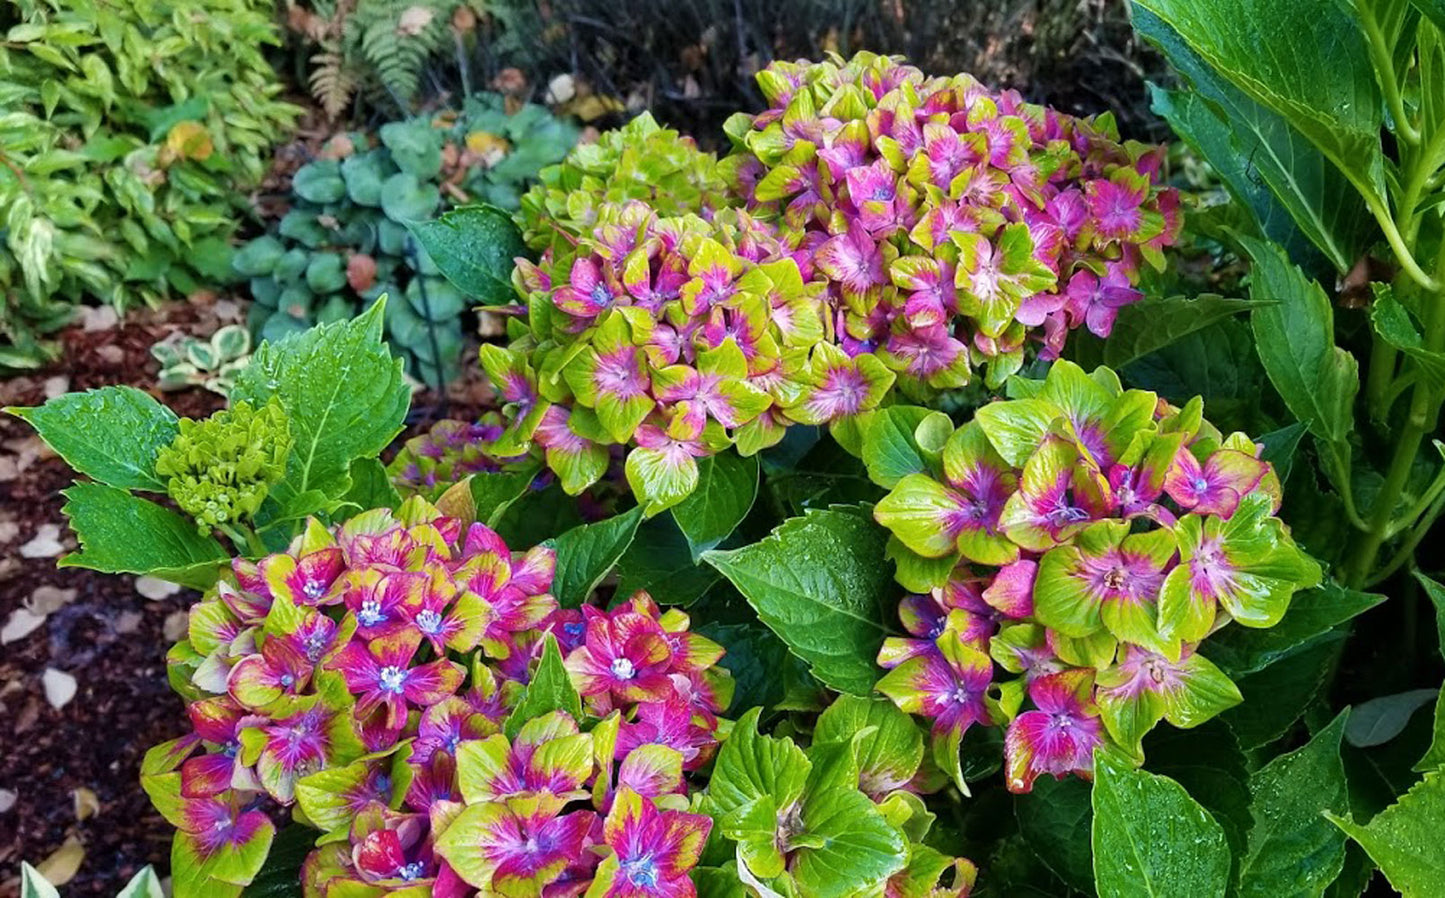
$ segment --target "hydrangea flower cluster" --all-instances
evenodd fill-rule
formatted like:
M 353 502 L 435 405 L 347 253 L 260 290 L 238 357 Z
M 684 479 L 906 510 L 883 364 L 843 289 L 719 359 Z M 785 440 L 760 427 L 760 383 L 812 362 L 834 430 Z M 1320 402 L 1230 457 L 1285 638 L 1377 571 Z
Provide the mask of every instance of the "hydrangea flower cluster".
M 503 397 L 512 426 L 506 448 L 535 441 L 569 493 L 583 489 L 607 470 L 611 446 L 631 446 L 625 470 L 635 495 L 652 512 L 679 502 L 693 490 L 698 476 L 697 459 L 733 445 L 747 455 L 778 442 L 790 421 L 824 425 L 877 406 L 893 382 L 893 374 L 871 356 L 852 358 L 831 342 L 830 316 L 820 300 L 821 284 L 808 285 L 800 264 L 771 225 L 736 210 L 718 211 L 710 221 L 695 215 L 663 218 L 640 202 L 605 208 L 593 237 L 581 240 L 567 259 L 549 253 L 536 265 L 519 260 L 517 271 L 531 302 L 531 333 L 508 348 L 484 347 L 481 362 Z
M 330 530 L 314 521 L 287 551 L 234 564 L 234 583 L 225 580 L 191 610 L 188 638 L 169 653 L 171 682 L 186 699 L 193 732 L 149 752 L 142 781 L 159 809 L 179 830 L 173 853 L 174 874 L 215 894 L 238 894 L 265 861 L 280 809 L 319 831 L 319 844 L 302 871 L 307 896 L 347 894 L 682 896 L 712 821 L 689 812 L 687 775 L 709 761 L 718 747 L 719 715 L 731 700 L 732 680 L 721 667 L 722 647 L 690 631 L 687 615 L 659 607 L 643 592 L 607 611 L 590 605 L 562 610 L 550 592 L 556 556 L 546 547 L 515 555 L 489 528 L 444 516 L 422 499 L 411 499 L 398 510 L 367 511 Z
M 492 447 L 504 432 L 505 424 L 498 412 L 488 410 L 475 422 L 440 420 L 425 433 L 408 440 L 388 468 L 392 484 L 404 495 L 420 495 L 433 500 L 448 488 L 473 474 L 525 470 L 530 457 L 525 453 L 503 457 L 496 454 Z
M 723 162 L 752 213 L 783 222 L 786 242 L 810 248 L 836 314 L 840 341 L 850 355 L 875 352 L 914 395 L 961 385 L 985 362 L 994 387 L 1022 366 L 1026 341 L 1039 341 L 1044 358 L 1056 357 L 1068 332 L 1082 325 L 1101 337 L 1110 333 L 1118 309 L 1142 297 L 1135 287 L 1142 261 L 1162 266 L 1161 249 L 1177 240 L 1181 224 L 1176 190 L 1156 188 L 1163 148 L 1119 141 L 1111 116 L 1080 119 L 1023 101 L 1016 91 L 991 92 L 969 75 L 933 79 L 894 58 L 862 52 L 848 61 L 775 62 L 757 76 L 770 107 L 756 117 L 738 113 L 725 126 L 738 151 Z
M 1135 300 L 1138 269 L 1178 235 L 1177 197 L 1153 187 L 1161 154 L 1138 144 L 1119 145 L 1108 120 L 1082 121 L 1022 103 L 1015 93 L 990 94 L 967 76 L 931 80 L 892 59 L 863 53 L 847 63 L 776 64 L 758 76 L 774 107 L 756 118 L 736 117 L 729 124 L 738 152 L 719 163 L 643 120 L 598 147 L 580 147 L 529 196 L 519 219 L 541 259 L 519 260 L 512 280 L 528 306 L 528 325 L 508 348 L 484 349 L 483 365 L 503 395 L 510 424 L 504 451 L 537 442 L 568 492 L 578 493 L 605 471 L 611 446 L 629 447 L 625 470 L 634 493 L 651 514 L 687 498 L 698 480 L 697 459 L 733 445 L 746 456 L 778 442 L 789 424 L 834 425 L 878 407 L 894 387 L 919 400 L 966 384 L 985 361 L 994 384 L 1019 368 L 1032 329 L 1045 355 L 1056 354 L 1068 330 L 1083 325 L 1106 335 L 1118 307 Z
M 194 520 L 203 535 L 252 517 L 259 509 L 272 485 L 282 477 L 292 444 L 288 421 L 279 403 L 274 399 L 257 409 L 244 400 L 203 420 L 180 419 L 176 439 L 159 451 L 156 460 L 156 472 L 166 478 L 168 495 Z
M 725 182 L 716 167 L 716 157 L 699 151 L 693 139 L 661 126 L 646 111 L 621 128 L 603 133 L 596 142 L 579 144 L 562 164 L 546 167 L 539 174 L 540 184 L 525 194 L 516 217 L 527 244 L 536 250 L 561 250 L 594 229 L 605 207 L 641 200 L 661 217 L 700 212 L 730 203 Z
M 904 710 L 932 720 L 935 758 L 957 776 L 960 738 L 974 724 L 1006 726 L 1006 776 L 1011 791 L 1027 792 L 1038 775 L 1091 774 L 1094 752 L 1107 742 L 1142 762 L 1141 739 L 1161 720 L 1192 728 L 1241 700 L 1234 683 L 1198 651 L 1202 641 L 1229 623 L 1264 629 L 1281 620 L 1295 591 L 1317 585 L 1322 571 L 1294 542 L 1278 516 L 1281 483 L 1254 443 L 1241 432 L 1225 436 L 1203 420 L 1200 399 L 1177 409 L 1147 391 L 1125 390 L 1105 367 L 1089 374 L 1070 362 L 1056 361 L 1044 382 L 1011 380 L 1012 400 L 990 403 L 949 438 L 932 470 L 901 476 L 874 514 L 893 533 L 898 580 L 910 591 L 899 611 L 908 636 L 886 640 L 878 661 L 888 671 L 877 688 Z

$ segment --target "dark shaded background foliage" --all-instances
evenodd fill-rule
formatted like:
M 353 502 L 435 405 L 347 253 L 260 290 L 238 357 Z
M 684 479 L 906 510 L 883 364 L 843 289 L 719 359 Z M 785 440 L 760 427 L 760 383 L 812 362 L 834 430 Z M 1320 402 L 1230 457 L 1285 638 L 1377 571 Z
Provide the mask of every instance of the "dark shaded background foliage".
M 861 49 L 902 54 L 929 73 L 944 74 L 966 71 L 993 86 L 1018 88 L 1030 99 L 1079 115 L 1114 109 L 1125 137 L 1162 140 L 1168 130 L 1149 110 L 1144 81 L 1166 78 L 1163 60 L 1132 33 L 1124 0 L 734 0 L 505 0 L 492 6 L 466 61 L 470 70 L 490 78 L 509 65 L 529 74 L 540 94 L 550 76 L 572 72 L 599 93 L 623 99 L 631 109 L 650 108 L 658 118 L 709 143 L 720 140 L 720 124 L 731 112 L 762 107 L 753 75 L 773 59 L 817 58 L 832 50 L 847 55 Z M 434 89 L 459 85 L 460 66 L 454 60 L 430 75 Z

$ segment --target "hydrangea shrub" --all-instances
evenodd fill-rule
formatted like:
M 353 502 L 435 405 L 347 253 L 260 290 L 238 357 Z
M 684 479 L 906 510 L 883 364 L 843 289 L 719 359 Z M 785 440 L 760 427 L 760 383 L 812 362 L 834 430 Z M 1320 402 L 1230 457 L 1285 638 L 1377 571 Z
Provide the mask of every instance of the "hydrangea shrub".
M 1233 894 L 1358 893 L 1370 867 L 1344 834 L 1384 857 L 1407 818 L 1433 815 L 1438 772 L 1368 827 L 1344 819 L 1354 806 L 1341 755 L 1345 739 L 1383 771 L 1410 752 L 1367 744 L 1385 730 L 1319 714 L 1351 619 L 1384 599 L 1327 580 L 1296 508 L 1331 507 L 1297 478 L 1310 452 L 1304 422 L 1256 436 L 1209 424 L 1196 391 L 1151 387 L 1149 365 L 1084 368 L 1070 329 L 1107 333 L 1105 358 L 1139 359 L 1138 345 L 1209 339 L 1197 313 L 1233 342 L 1235 310 L 1267 317 L 1275 305 L 1159 300 L 1134 308 L 1140 274 L 1178 234 L 1175 196 L 1157 185 L 1157 152 L 1115 140 L 1108 119 L 1074 120 L 957 78 L 929 80 L 898 61 L 867 55 L 815 65 L 775 64 L 761 78 L 770 109 L 732 122 L 733 153 L 720 161 L 645 118 L 546 172 L 509 232 L 503 213 L 473 207 L 413 230 L 462 292 L 515 294 L 506 342 L 480 352 L 501 407 L 475 422 L 442 422 L 380 462 L 406 418 L 407 387 L 383 344 L 383 308 L 260 348 L 231 391 L 232 409 L 204 422 L 183 422 L 139 391 L 115 388 L 62 397 L 19 413 L 82 475 L 66 507 L 83 549 L 64 563 L 169 578 L 204 591 L 167 666 L 192 731 L 146 756 L 143 782 L 174 829 L 174 888 L 179 897 L 277 889 L 317 896 L 968 896 L 978 877 L 991 894 Z M 1391 858 L 1389 878 L 1429 895 L 1437 872 Z M 171 493 L 190 519 L 142 495 Z M 902 347 L 931 341 L 947 351 L 908 356 Z M 1418 769 L 1438 768 L 1438 744 Z
M 535 439 L 568 492 L 579 492 L 602 474 L 609 446 L 628 446 L 627 479 L 649 513 L 678 504 L 697 487 L 697 460 L 733 445 L 746 456 L 777 444 L 790 424 L 837 425 L 901 395 L 919 401 L 968 384 L 981 366 L 994 388 L 1021 366 L 1030 337 L 1046 358 L 1056 356 L 1068 331 L 1083 326 L 1107 336 L 1118 309 L 1138 299 L 1138 270 L 1178 236 L 1177 195 L 1157 186 L 1160 150 L 1118 140 L 1109 119 L 1083 121 L 1023 102 L 1015 93 L 992 94 L 970 78 L 932 79 L 888 57 L 861 54 L 848 62 L 771 65 L 758 78 L 772 105 L 763 114 L 729 121 L 735 151 L 720 163 L 646 117 L 595 146 L 581 147 L 525 198 L 518 221 L 540 260 L 519 259 L 513 279 L 529 314 L 509 347 L 484 349 L 483 364 L 501 389 L 511 423 L 504 452 Z

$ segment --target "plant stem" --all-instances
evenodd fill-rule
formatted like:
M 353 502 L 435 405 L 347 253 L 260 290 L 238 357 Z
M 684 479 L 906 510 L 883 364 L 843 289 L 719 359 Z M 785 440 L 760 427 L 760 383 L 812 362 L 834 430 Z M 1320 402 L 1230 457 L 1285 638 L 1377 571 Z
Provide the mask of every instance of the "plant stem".
M 1371 415 L 1381 420 L 1387 419 L 1390 395 L 1395 378 L 1398 356 L 1398 350 L 1377 333 L 1373 337 L 1368 366 L 1366 389 L 1367 404 Z
M 1414 145 L 1420 142 L 1420 133 L 1411 123 L 1406 115 L 1392 55 L 1369 2 L 1355 4 L 1359 19 L 1367 38 L 1367 44 L 1378 81 L 1394 122 L 1394 131 L 1403 143 Z
M 1347 575 L 1347 583 L 1358 589 L 1373 579 L 1371 575 L 1383 543 L 1396 528 L 1395 513 L 1425 437 L 1435 426 L 1442 397 L 1426 377 L 1417 380 L 1413 389 L 1406 423 L 1397 439 L 1395 450 L 1383 484 L 1374 501 L 1369 520 L 1369 528 L 1359 546 Z M 1424 349 L 1438 353 L 1445 345 L 1445 297 L 1435 292 L 1424 297 L 1425 313 Z M 1445 248 L 1441 250 L 1436 272 L 1445 269 Z

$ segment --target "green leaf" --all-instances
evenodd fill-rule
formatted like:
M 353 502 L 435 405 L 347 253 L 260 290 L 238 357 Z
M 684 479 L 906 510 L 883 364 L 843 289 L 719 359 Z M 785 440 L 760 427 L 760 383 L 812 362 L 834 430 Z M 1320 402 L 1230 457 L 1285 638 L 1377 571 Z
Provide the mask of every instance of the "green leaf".
M 894 406 L 868 413 L 858 423 L 862 436 L 862 457 L 871 480 L 885 489 L 892 489 L 907 474 L 930 474 L 930 467 L 925 451 L 919 445 L 916 432 L 928 420 L 930 427 L 937 427 L 936 421 L 942 418 L 945 442 L 954 429 L 946 414 L 912 406 Z
M 160 880 L 151 866 L 146 866 L 134 875 L 116 896 L 116 898 L 166 898 Z
M 130 386 L 112 386 L 83 392 L 63 394 L 35 408 L 7 407 L 5 411 L 30 423 L 45 442 L 75 470 L 100 482 L 125 490 L 136 489 L 165 493 L 167 484 L 155 471 L 155 461 L 159 451 L 173 441 L 178 431 L 177 416 L 149 395 Z
M 1030 792 L 1014 797 L 1014 810 L 1021 832 L 1041 861 L 1057 876 L 1072 887 L 1081 891 L 1091 891 L 1093 880 L 1090 834 L 1093 817 L 1090 784 L 1076 776 L 1057 781 L 1051 777 L 1040 777 Z
M 1384 159 L 1380 141 L 1383 114 L 1381 98 L 1364 37 L 1343 4 L 1295 0 L 1135 0 L 1135 5 L 1150 11 L 1170 27 L 1206 64 L 1250 98 L 1284 118 L 1361 188 L 1382 199 L 1384 192 Z
M 1292 413 L 1322 439 L 1336 445 L 1344 443 L 1353 428 L 1352 405 L 1359 386 L 1358 364 L 1352 355 L 1334 344 L 1333 308 L 1319 284 L 1308 280 L 1286 257 L 1279 247 L 1246 237 L 1239 238 L 1254 262 L 1251 277 L 1251 296 L 1256 300 L 1275 302 L 1254 308 L 1251 318 L 1259 355 L 1271 380 Z
M 60 567 L 80 567 L 107 573 L 148 574 L 204 590 L 215 582 L 219 566 L 229 563 L 230 555 L 215 539 L 198 533 L 193 522 L 161 506 L 110 486 L 82 481 L 61 492 L 68 500 L 62 509 L 80 540 L 81 550 L 59 560 Z
M 469 488 L 475 511 L 475 519 L 494 529 L 505 512 L 528 492 L 536 475 L 536 471 L 528 470 L 521 472 L 482 472 L 472 475 Z
M 1175 781 L 1127 767 L 1105 753 L 1096 755 L 1092 831 L 1095 883 L 1100 898 L 1174 898 L 1224 895 L 1228 884 L 1230 857 L 1221 826 Z
M 1342 173 L 1282 116 L 1255 102 L 1211 68 L 1168 24 L 1144 7 L 1133 5 L 1134 28 L 1163 51 L 1177 72 L 1193 87 L 1193 91 L 1153 91 L 1154 110 L 1168 120 L 1175 132 L 1210 162 L 1242 209 L 1249 210 L 1262 235 L 1285 246 L 1294 260 L 1304 263 L 1312 243 L 1336 271 L 1345 272 L 1356 262 L 1375 229 L 1361 198 Z
M 803 751 L 790 739 L 762 735 L 757 731 L 760 709 L 752 708 L 740 718 L 719 751 L 706 792 L 705 805 L 714 816 L 729 815 L 762 798 L 771 797 L 777 807 L 788 807 L 801 798 L 812 765 Z
M 1445 34 L 1445 0 L 1411 0 L 1412 5 L 1432 21 L 1439 30 Z
M 720 545 L 747 516 L 756 498 L 759 480 L 759 463 L 756 456 L 744 458 L 733 451 L 698 459 L 699 478 L 697 487 L 687 498 L 671 509 L 672 516 L 686 537 L 694 561 L 699 560 L 703 553 Z
M 1317 695 L 1335 659 L 1344 634 L 1334 633 L 1316 640 L 1307 648 L 1237 680 L 1237 684 L 1244 700 L 1221 716 L 1238 738 L 1241 746 L 1247 750 L 1268 744 L 1288 732 Z
M 619 560 L 632 542 L 642 519 L 642 510 L 640 506 L 621 514 L 596 523 L 575 527 L 556 538 L 556 568 L 551 591 L 562 608 L 575 608 L 580 606 Z
M 810 790 L 802 809 L 802 837 L 812 844 L 797 851 L 790 864 L 790 872 L 800 894 L 822 898 L 851 898 L 856 895 L 879 894 L 888 878 L 905 866 L 907 843 L 902 834 L 886 820 L 872 801 L 857 789 L 823 788 Z
M 1300 441 L 1309 428 L 1302 423 L 1296 422 L 1285 427 L 1259 435 L 1255 441 L 1263 447 L 1260 459 L 1272 465 L 1282 483 L 1287 482 Z
M 409 222 L 407 226 L 419 244 L 425 249 L 441 272 L 453 285 L 483 305 L 503 305 L 518 301 L 510 280 L 515 258 L 526 254 L 526 248 L 516 227 L 507 214 L 491 206 L 473 205 L 454 209 L 432 221 Z
M 1387 284 L 1371 284 L 1374 292 L 1374 301 L 1371 305 L 1370 318 L 1375 332 L 1388 344 L 1406 354 L 1414 363 L 1423 381 L 1436 390 L 1445 385 L 1445 353 L 1424 349 L 1424 340 L 1418 328 L 1403 305 L 1394 297 L 1392 288 Z
M 334 160 L 316 160 L 303 166 L 294 173 L 291 189 L 303 200 L 320 205 L 324 205 L 338 202 L 346 196 L 346 185 L 342 178 L 339 163 Z
M 438 188 L 432 184 L 422 182 L 415 176 L 405 171 L 391 176 L 383 183 L 379 201 L 384 213 L 391 221 L 406 225 L 431 218 L 440 202 L 440 194 Z
M 1429 773 L 1395 804 L 1379 814 L 1365 826 L 1333 814 L 1328 817 L 1367 851 L 1395 889 L 1405 898 L 1437 898 L 1445 893 L 1445 838 L 1440 837 L 1445 831 L 1445 773 Z
M 1249 300 L 1206 294 L 1198 297 L 1147 297 L 1139 302 L 1122 308 L 1104 347 L 1103 360 L 1105 365 L 1117 369 L 1175 342 L 1189 334 L 1207 327 L 1218 321 L 1251 309 L 1258 303 Z
M 360 511 L 377 508 L 387 508 L 395 510 L 401 503 L 401 498 L 392 484 L 385 468 L 377 458 L 360 458 L 353 461 L 349 470 L 350 487 L 342 499 L 343 503 L 348 503 Z
M 1352 708 L 1346 733 L 1346 740 L 1355 747 L 1365 748 L 1385 744 L 1400 734 L 1417 711 L 1428 704 L 1433 704 L 1437 697 L 1437 690 L 1432 688 L 1410 690 L 1369 700 Z
M 1251 798 L 1248 785 L 1249 769 L 1237 739 L 1227 725 L 1217 719 L 1187 731 L 1166 726 L 1157 728 L 1144 741 L 1146 763 L 1150 772 L 1170 778 L 1177 782 L 1214 817 L 1223 829 L 1235 866 L 1245 853 L 1248 832 L 1252 824 L 1249 812 Z
M 1240 863 L 1238 895 L 1242 898 L 1317 898 L 1337 877 L 1344 863 L 1345 841 L 1323 816 L 1324 812 L 1342 813 L 1348 805 L 1346 778 L 1339 752 L 1347 714 L 1342 714 L 1302 748 L 1274 759 L 1251 778 L 1251 816 L 1254 822 L 1249 834 L 1248 851 Z
M 687 606 L 698 600 L 720 577 L 716 570 L 706 565 L 694 563 L 691 558 L 691 547 L 686 537 L 671 516 L 659 515 L 647 520 L 640 525 L 637 536 L 618 562 L 619 578 L 617 596 L 624 598 L 640 590 L 646 591 L 661 604 Z
M 311 827 L 293 823 L 286 826 L 276 834 L 271 849 L 266 856 L 265 863 L 245 890 L 244 898 L 294 898 L 303 863 L 315 846 L 317 833 Z
M 1385 595 L 1348 590 L 1330 580 L 1319 587 L 1301 592 L 1293 597 L 1288 611 L 1277 625 L 1267 629 L 1228 627 L 1212 635 L 1202 646 L 1202 653 L 1235 677 L 1258 671 L 1311 645 L 1314 641 L 1334 628 L 1384 601 Z
M 732 582 L 758 613 L 760 619 L 809 664 L 817 679 L 839 691 L 868 696 L 879 674 L 874 661 L 888 629 L 884 622 L 892 611 L 895 592 L 884 557 L 887 534 L 853 510 L 811 510 L 802 517 L 789 519 L 758 543 L 737 550 L 708 552 L 702 557 Z
M 1426 772 L 1434 770 L 1445 771 L 1445 687 L 1442 687 L 1435 703 L 1431 744 L 1426 753 L 1413 769 L 1418 772 Z
M 1442 657 L 1445 657 L 1445 587 L 1416 570 L 1414 576 L 1424 589 L 1435 609 L 1438 634 L 1439 638 L 1438 647 Z
M 581 699 L 568 674 L 555 638 L 551 633 L 544 635 L 544 644 L 538 665 L 519 702 L 505 721 L 504 732 L 509 739 L 514 738 L 527 721 L 554 711 L 564 711 L 577 721 L 582 720 Z
M 392 358 L 381 338 L 384 298 L 356 319 L 317 327 L 272 344 L 263 344 L 237 377 L 231 401 L 247 400 L 259 408 L 275 395 L 286 412 L 294 445 L 284 477 L 270 493 L 284 508 L 290 499 L 316 489 L 334 498 L 345 492 L 352 460 L 377 456 L 401 430 L 410 399 L 400 360 Z
M 58 890 L 34 868 L 29 863 L 21 861 L 21 873 L 20 898 L 60 898 Z
M 923 734 L 911 717 L 898 709 L 890 700 L 842 695 L 819 715 L 813 734 L 814 744 L 851 742 L 865 730 L 872 730 L 855 748 L 855 762 L 865 781 L 874 784 L 893 784 L 895 789 L 912 780 L 923 760 L 925 750 Z

